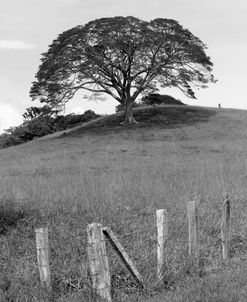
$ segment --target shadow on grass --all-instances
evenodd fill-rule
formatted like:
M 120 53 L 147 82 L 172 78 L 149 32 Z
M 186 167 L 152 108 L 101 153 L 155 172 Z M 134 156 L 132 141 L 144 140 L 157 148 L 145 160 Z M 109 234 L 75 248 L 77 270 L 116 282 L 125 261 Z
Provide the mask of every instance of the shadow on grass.
M 16 207 L 16 206 L 12 201 L 7 199 L 2 199 L 4 200 L 0 200 L 0 235 L 5 235 L 9 230 L 15 228 L 17 224 L 17 223 L 25 217 L 25 212 L 22 208 Z
M 77 136 L 85 134 L 95 134 L 118 133 L 126 130 L 126 128 L 135 130 L 137 129 L 164 128 L 168 128 L 181 127 L 185 125 L 191 125 L 195 123 L 202 122 L 207 122 L 210 117 L 216 114 L 215 110 L 203 108 L 186 106 L 166 106 L 162 107 L 156 107 L 134 108 L 134 116 L 138 124 L 131 127 L 122 126 L 120 123 L 124 120 L 124 113 L 122 112 L 118 114 L 110 116 L 106 119 L 97 121 L 87 126 L 82 126 L 82 127 L 71 132 L 60 136 L 60 138 L 66 136 Z

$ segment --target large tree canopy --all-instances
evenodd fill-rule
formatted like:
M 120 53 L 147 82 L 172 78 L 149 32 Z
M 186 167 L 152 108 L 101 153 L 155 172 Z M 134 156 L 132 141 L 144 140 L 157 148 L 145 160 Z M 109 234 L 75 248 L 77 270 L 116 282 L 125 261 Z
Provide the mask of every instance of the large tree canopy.
M 48 51 L 43 54 L 38 72 L 31 88 L 30 95 L 32 99 L 38 99 L 51 108 L 59 108 L 72 98 L 78 90 L 83 89 L 97 95 L 103 93 L 110 95 L 125 106 L 125 121 L 129 124 L 134 122 L 132 107 L 133 103 L 140 94 L 154 92 L 160 87 L 177 87 L 190 97 L 195 98 L 192 87 L 206 87 L 207 83 L 214 82 L 212 71 L 213 64 L 205 53 L 206 45 L 198 38 L 193 35 L 188 29 L 184 29 L 176 20 L 158 18 L 148 22 L 129 16 L 131 17 L 122 17 L 104 18 L 92 21 L 83 26 L 77 26 L 60 34 L 49 47 Z

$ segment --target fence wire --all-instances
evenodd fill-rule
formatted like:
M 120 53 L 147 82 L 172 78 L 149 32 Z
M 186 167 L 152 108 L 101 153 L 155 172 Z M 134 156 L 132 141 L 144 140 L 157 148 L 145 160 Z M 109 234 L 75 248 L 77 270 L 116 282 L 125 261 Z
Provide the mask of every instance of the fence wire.
M 123 247 L 125 251 L 133 262 L 145 281 L 148 282 L 157 281 L 157 224 L 155 215 L 149 215 L 142 217 L 135 222 L 123 224 L 118 223 L 104 225 L 111 229 L 116 237 Z M 181 211 L 177 212 L 168 213 L 168 235 L 165 247 L 166 274 L 169 275 L 167 280 L 174 278 L 179 278 L 179 274 L 186 269 L 188 254 L 188 220 L 186 212 Z M 217 266 L 222 257 L 221 223 L 223 206 L 220 205 L 216 208 L 209 208 L 200 204 L 199 213 L 199 223 L 198 230 L 199 236 L 198 241 L 200 257 L 206 267 L 212 267 Z M 128 271 L 110 244 L 111 240 L 104 235 L 103 239 L 106 243 L 107 247 L 107 255 L 109 262 L 113 286 L 120 288 L 135 288 L 136 284 Z M 78 234 L 81 239 L 77 241 L 78 246 L 85 248 L 87 239 L 87 231 L 80 230 Z M 240 250 L 241 239 L 237 238 L 238 242 L 234 246 Z

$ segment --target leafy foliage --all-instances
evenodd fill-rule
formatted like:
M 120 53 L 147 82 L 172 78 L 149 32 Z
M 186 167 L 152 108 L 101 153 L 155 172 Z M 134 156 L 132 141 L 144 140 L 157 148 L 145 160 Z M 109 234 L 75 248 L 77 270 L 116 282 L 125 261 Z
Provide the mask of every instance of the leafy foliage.
M 54 120 L 52 117 L 46 116 L 41 116 L 39 117 L 32 119 L 34 120 L 24 122 L 21 126 L 15 128 L 13 134 L 19 137 L 24 141 L 28 141 L 31 140 L 36 137 L 41 137 L 45 135 L 50 134 L 54 132 Z
M 205 52 L 206 46 L 201 40 L 192 34 L 189 30 L 183 28 L 176 20 L 159 18 L 148 22 L 130 16 L 126 17 L 102 18 L 90 22 L 83 26 L 77 26 L 60 34 L 49 47 L 48 51 L 43 54 L 42 62 L 30 91 L 31 99 L 38 99 L 52 108 L 61 109 L 75 94 L 78 90 L 83 89 L 97 95 L 104 93 L 114 98 L 121 104 L 126 106 L 126 118 L 129 123 L 133 122 L 132 106 L 138 96 L 142 93 L 147 92 L 151 93 L 157 91 L 157 87 L 177 87 L 189 97 L 196 98 L 191 86 L 204 88 L 209 83 L 215 81 L 211 72 L 213 64 Z
M 26 111 L 23 115 L 24 120 L 31 120 L 38 117 L 43 115 L 47 116 L 48 115 L 52 115 L 53 113 L 57 114 L 59 112 L 57 111 L 55 112 L 51 110 L 52 109 L 48 106 L 46 105 L 42 107 L 30 107 L 26 109 Z
M 54 124 L 56 131 L 64 130 L 75 126 L 81 123 L 87 122 L 91 120 L 100 116 L 91 110 L 87 110 L 82 114 L 71 114 L 64 116 L 58 116 L 54 119 L 55 125 Z
M 35 109 L 30 111 L 29 120 L 27 119 L 19 126 L 10 128 L 6 130 L 4 134 L 0 135 L 0 148 L 5 148 L 10 146 L 15 145 L 29 141 L 37 137 L 42 137 L 42 136 L 73 127 L 81 123 L 89 121 L 100 116 L 96 114 L 91 110 L 84 111 L 84 114 L 71 114 L 63 116 L 58 116 L 54 117 L 47 115 L 41 115 L 39 111 Z M 35 112 L 37 112 L 37 116 L 35 117 Z M 33 108 L 38 108 L 36 107 L 30 107 Z M 32 114 L 34 117 L 31 118 Z
M 11 146 L 20 144 L 24 142 L 24 141 L 13 133 L 2 133 L 4 134 L 0 135 L 0 148 L 6 148 Z
M 141 103 L 143 106 L 150 105 L 184 105 L 182 102 L 169 95 L 151 94 L 149 94 L 149 95 L 142 98 Z

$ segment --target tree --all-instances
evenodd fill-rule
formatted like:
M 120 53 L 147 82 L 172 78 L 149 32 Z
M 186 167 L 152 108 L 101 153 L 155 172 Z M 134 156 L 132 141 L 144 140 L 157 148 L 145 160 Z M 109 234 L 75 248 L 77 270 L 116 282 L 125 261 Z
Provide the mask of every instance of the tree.
M 26 108 L 26 110 L 23 115 L 24 121 L 27 121 L 32 120 L 38 117 L 45 116 L 50 116 L 54 115 L 56 116 L 58 114 L 59 110 L 56 110 L 51 108 L 47 105 L 46 105 L 42 107 L 30 107 Z
M 133 104 L 139 95 L 145 93 L 151 93 L 157 91 L 157 87 L 177 87 L 190 97 L 195 98 L 192 87 L 205 87 L 209 83 L 215 81 L 211 72 L 213 64 L 205 52 L 206 46 L 201 40 L 193 35 L 189 30 L 183 28 L 176 20 L 159 18 L 148 22 L 130 16 L 126 17 L 102 18 L 90 22 L 83 26 L 77 26 L 60 34 L 49 47 L 48 51 L 43 54 L 37 74 L 30 91 L 30 95 L 33 100 L 38 99 L 52 108 L 63 108 L 64 104 L 72 98 L 78 90 L 83 89 L 97 96 L 105 93 L 116 99 L 121 104 L 125 106 L 125 123 L 130 124 L 135 123 L 133 116 Z

